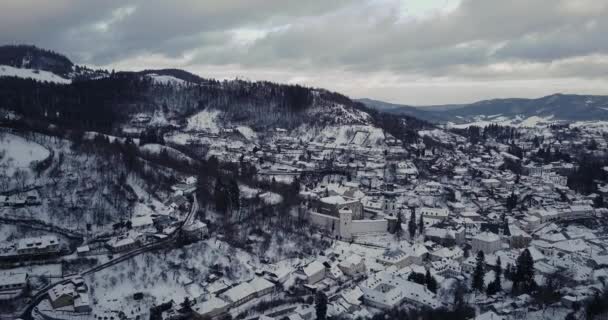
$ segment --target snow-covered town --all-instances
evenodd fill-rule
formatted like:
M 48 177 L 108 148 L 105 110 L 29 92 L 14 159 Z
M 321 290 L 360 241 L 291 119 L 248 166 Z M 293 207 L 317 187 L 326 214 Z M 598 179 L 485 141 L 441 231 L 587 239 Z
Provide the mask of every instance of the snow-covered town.
M 191 1 L 119 1 L 67 1 L 8 4 L 0 0 L 0 39 L 7 43 L 26 41 L 49 45 L 49 49 L 23 44 L 0 44 L 0 320 L 431 320 L 608 319 L 608 95 L 602 95 L 608 52 L 603 43 L 608 7 L 597 1 L 557 1 L 545 20 L 538 0 L 501 2 L 488 0 L 436 1 L 331 1 Z M 567 46 L 584 44 L 586 38 L 594 38 L 590 56 Z M 48 30 L 62 29 L 60 40 L 46 40 Z M 23 39 L 2 36 L 8 28 L 24 34 Z M 559 60 L 560 50 L 575 56 Z M 541 37 L 554 24 L 550 38 Z
M 123 127 L 123 137 L 87 132 L 77 138 L 7 128 L 2 131 L 2 223 L 0 290 L 4 313 L 42 319 L 175 319 L 191 317 L 253 319 L 314 319 L 320 302 L 324 304 L 328 318 L 369 318 L 402 308 L 413 310 L 449 310 L 477 319 L 562 318 L 580 313 L 603 294 L 608 270 L 608 257 L 605 225 L 608 167 L 604 163 L 608 149 L 602 124 L 542 124 L 514 127 L 497 125 L 425 129 L 406 142 L 371 124 L 303 125 L 295 129 L 272 128 L 262 133 L 246 126 L 226 126 L 214 112 L 204 110 L 187 118 L 184 124 L 164 134 L 163 143 L 142 143 L 144 129 L 153 121 L 171 122 L 160 114 L 138 114 Z M 137 168 L 128 168 L 127 152 L 117 155 L 102 148 L 132 148 L 136 158 L 147 161 Z M 364 111 L 350 110 L 348 116 L 366 121 L 369 116 Z M 203 166 L 191 155 L 186 150 L 204 150 Z

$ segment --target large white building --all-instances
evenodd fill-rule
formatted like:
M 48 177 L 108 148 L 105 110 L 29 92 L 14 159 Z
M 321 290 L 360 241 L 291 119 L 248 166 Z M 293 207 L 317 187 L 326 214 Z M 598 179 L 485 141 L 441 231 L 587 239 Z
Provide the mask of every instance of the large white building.
M 363 292 L 363 297 L 364 303 L 377 308 L 386 309 L 392 309 L 406 303 L 412 304 L 418 307 L 426 307 L 434 309 L 442 306 L 435 294 L 430 291 L 424 286 L 404 279 L 400 277 L 387 272 L 379 272 L 370 277 L 360 286 Z
M 471 244 L 472 248 L 472 252 L 476 253 L 482 250 L 486 255 L 491 254 L 502 249 L 502 243 L 500 237 L 496 234 L 489 232 L 482 232 L 473 237 Z
M 314 208 L 309 212 L 310 222 L 317 227 L 322 229 L 336 237 L 347 240 L 359 235 L 374 233 L 383 233 L 388 231 L 390 222 L 395 223 L 396 219 L 385 218 L 383 219 L 363 219 L 363 206 L 359 200 L 354 200 L 340 196 L 329 196 L 319 200 Z

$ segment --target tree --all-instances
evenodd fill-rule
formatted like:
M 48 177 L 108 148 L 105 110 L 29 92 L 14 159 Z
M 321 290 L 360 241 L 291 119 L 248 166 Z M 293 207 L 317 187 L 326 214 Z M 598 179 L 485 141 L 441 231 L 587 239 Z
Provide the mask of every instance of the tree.
M 516 207 L 517 203 L 517 197 L 513 191 L 510 196 L 507 198 L 506 207 L 508 211 L 511 211 Z
M 427 287 L 431 292 L 436 293 L 437 289 L 437 282 L 435 278 L 430 274 L 430 269 L 427 269 L 425 277 L 425 282 Z
M 230 204 L 233 210 L 239 210 L 240 208 L 240 190 L 237 181 L 233 178 L 230 182 L 228 191 L 229 193 Z
M 402 215 L 400 211 L 397 214 L 397 219 L 396 224 L 395 235 L 399 241 L 401 238 L 403 234 L 402 219 Z
M 426 283 L 426 277 L 424 274 L 415 272 L 411 272 L 408 276 L 407 280 L 410 281 L 423 285 L 427 284 Z
M 599 195 L 593 200 L 593 206 L 596 208 L 600 208 L 604 207 L 604 201 L 603 196 Z
M 492 295 L 498 292 L 502 291 L 501 278 L 500 278 L 502 273 L 501 260 L 499 256 L 496 261 L 496 266 L 495 264 L 494 271 L 495 277 L 493 281 L 488 285 L 487 289 L 487 293 L 488 295 Z
M 479 251 L 476 258 L 476 265 L 473 276 L 472 281 L 472 288 L 478 291 L 482 291 L 484 287 L 485 265 L 485 256 L 483 251 Z
M 226 214 L 228 209 L 228 204 L 229 200 L 228 195 L 226 191 L 226 187 L 221 179 L 218 177 L 215 184 L 214 193 L 215 207 L 218 212 L 222 214 Z
M 410 236 L 410 238 L 414 238 L 416 233 L 416 227 L 415 216 L 415 212 L 413 208 L 412 208 L 409 222 L 408 223 L 408 229 Z
M 518 257 L 516 261 L 515 273 L 513 276 L 513 289 L 514 293 L 518 294 L 525 293 L 530 293 L 536 289 L 536 283 L 534 279 L 534 262 L 532 257 L 528 249 L 524 249 Z
M 421 213 L 418 226 L 418 231 L 420 235 L 422 235 L 424 231 L 424 223 L 423 216 Z
M 321 320 L 322 320 L 326 319 L 327 309 L 327 298 L 325 294 L 321 291 L 318 291 L 316 295 L 315 301 L 316 319 Z
M 185 297 L 182 303 L 180 305 L 182 314 L 183 313 L 187 313 L 193 310 L 190 308 L 192 307 L 192 303 L 189 298 L 190 297 Z

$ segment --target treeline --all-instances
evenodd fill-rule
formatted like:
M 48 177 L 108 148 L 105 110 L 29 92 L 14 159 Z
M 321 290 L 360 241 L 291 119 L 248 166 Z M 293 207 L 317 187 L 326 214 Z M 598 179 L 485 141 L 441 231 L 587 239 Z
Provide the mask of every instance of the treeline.
M 608 177 L 607 172 L 602 168 L 608 166 L 608 159 L 604 158 L 599 158 L 588 156 L 583 156 L 578 162 L 578 169 L 569 175 L 568 174 L 567 186 L 571 189 L 584 194 L 588 194 L 597 192 L 597 183 L 606 181 Z
M 469 142 L 473 144 L 477 144 L 481 142 L 485 142 L 488 138 L 492 138 L 501 143 L 512 143 L 513 140 L 519 138 L 521 134 L 516 128 L 509 126 L 503 126 L 496 124 L 491 124 L 484 127 L 474 126 L 470 126 L 464 129 L 454 128 L 449 130 L 460 135 L 468 138 Z
M 118 124 L 126 119 L 132 104 L 145 103 L 142 93 L 150 84 L 150 79 L 130 76 L 118 76 L 114 76 L 95 80 L 79 81 L 64 85 L 11 77 L 0 78 L 0 105 L 30 119 L 46 121 L 72 129 L 93 130 L 109 132 Z
M 403 142 L 405 144 L 409 144 L 417 142 L 419 137 L 418 131 L 422 130 L 435 128 L 433 125 L 423 120 L 413 117 L 405 115 L 400 115 L 385 113 L 365 106 L 361 103 L 356 103 L 357 108 L 369 114 L 372 118 L 376 126 L 381 128 Z

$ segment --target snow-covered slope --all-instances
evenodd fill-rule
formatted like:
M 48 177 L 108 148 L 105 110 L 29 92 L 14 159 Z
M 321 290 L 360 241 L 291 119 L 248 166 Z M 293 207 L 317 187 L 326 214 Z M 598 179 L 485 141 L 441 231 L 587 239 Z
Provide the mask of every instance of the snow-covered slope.
M 33 79 L 39 81 L 44 81 L 56 83 L 61 84 L 67 84 L 71 83 L 71 79 L 66 79 L 47 71 L 30 69 L 21 68 L 17 68 L 10 66 L 4 65 L 0 65 L 0 77 L 17 77 L 27 79 Z
M 151 78 L 155 84 L 170 84 L 183 85 L 188 83 L 190 82 L 168 75 L 150 74 L 146 75 Z

